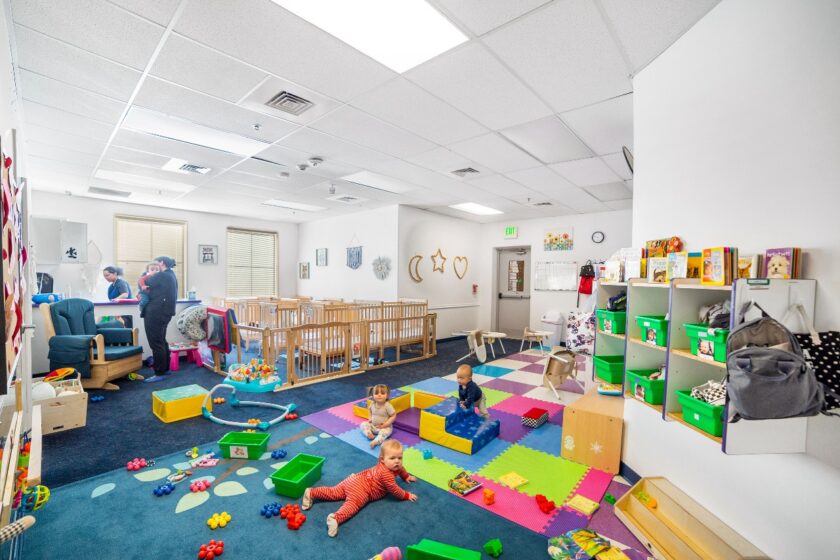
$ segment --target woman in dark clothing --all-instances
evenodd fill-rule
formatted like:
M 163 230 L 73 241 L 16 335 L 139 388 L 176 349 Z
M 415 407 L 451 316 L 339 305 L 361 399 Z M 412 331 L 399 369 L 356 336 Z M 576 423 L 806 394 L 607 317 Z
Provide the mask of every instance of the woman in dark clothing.
M 122 278 L 123 269 L 115 266 L 109 266 L 103 269 L 103 276 L 110 284 L 108 290 L 108 300 L 113 301 L 127 299 L 131 299 L 131 289 L 129 283 Z
M 177 279 L 171 269 L 175 267 L 175 260 L 169 257 L 163 256 L 154 259 L 160 270 L 157 274 L 148 276 L 145 283 L 148 288 L 148 302 L 141 312 L 144 322 L 146 337 L 153 353 L 155 376 L 148 378 L 145 382 L 154 382 L 164 380 L 169 372 L 169 362 L 170 354 L 166 334 L 167 327 L 175 312 L 178 289 Z

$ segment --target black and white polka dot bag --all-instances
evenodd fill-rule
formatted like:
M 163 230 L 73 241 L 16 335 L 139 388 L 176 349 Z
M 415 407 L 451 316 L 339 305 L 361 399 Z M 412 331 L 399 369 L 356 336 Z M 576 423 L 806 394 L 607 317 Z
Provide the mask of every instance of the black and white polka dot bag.
M 824 385 L 825 393 L 826 409 L 831 410 L 840 408 L 840 332 L 836 331 L 816 332 L 810 320 L 800 304 L 796 309 L 811 332 L 804 334 L 794 334 L 802 349 L 803 356 L 812 368 L 818 381 Z

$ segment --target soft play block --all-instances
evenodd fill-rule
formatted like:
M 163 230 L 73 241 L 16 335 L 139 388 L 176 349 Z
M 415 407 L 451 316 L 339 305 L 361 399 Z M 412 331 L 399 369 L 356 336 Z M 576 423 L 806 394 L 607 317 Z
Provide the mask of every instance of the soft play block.
M 523 425 L 533 428 L 537 428 L 543 424 L 548 420 L 548 411 L 544 409 L 535 407 L 536 408 L 532 408 L 522 415 L 521 420 Z
M 409 545 L 406 550 L 406 560 L 481 560 L 481 553 L 479 552 L 450 545 L 428 539 L 424 539 L 415 545 Z
M 202 405 L 208 391 L 199 385 L 194 384 L 152 392 L 152 404 L 153 412 L 162 422 L 169 423 L 193 417 L 202 415 Z M 207 409 L 212 412 L 212 402 L 207 401 Z
M 500 424 L 498 420 L 485 420 L 472 412 L 465 413 L 460 407 L 457 398 L 451 397 L 421 411 L 419 434 L 421 438 L 466 454 L 474 454 L 488 443 L 499 436 Z
M 446 399 L 446 397 L 432 394 L 421 391 L 414 391 L 414 407 L 420 409 L 426 409 L 437 404 Z
M 399 413 L 411 407 L 411 394 L 394 388 L 390 393 L 390 397 L 389 401 L 397 413 Z M 372 399 L 365 399 L 355 404 L 353 410 L 355 415 L 364 418 L 369 418 L 369 413 L 368 408 L 372 403 Z

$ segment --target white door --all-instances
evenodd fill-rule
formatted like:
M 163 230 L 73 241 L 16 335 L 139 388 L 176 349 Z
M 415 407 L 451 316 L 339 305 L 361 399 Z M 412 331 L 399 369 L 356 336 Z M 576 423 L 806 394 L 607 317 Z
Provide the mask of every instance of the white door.
M 496 330 L 517 338 L 521 337 L 525 328 L 530 324 L 530 248 L 507 248 L 498 250 L 499 255 L 497 275 L 498 291 L 496 295 L 497 313 Z

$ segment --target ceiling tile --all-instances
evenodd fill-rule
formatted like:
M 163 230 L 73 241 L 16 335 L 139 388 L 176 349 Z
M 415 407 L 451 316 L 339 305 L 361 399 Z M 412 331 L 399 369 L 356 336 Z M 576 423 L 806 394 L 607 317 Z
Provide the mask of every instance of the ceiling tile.
M 478 137 L 449 146 L 452 150 L 489 168 L 501 173 L 524 169 L 536 166 L 539 162 L 500 136 L 494 133 Z
M 561 163 L 551 165 L 550 168 L 558 173 L 572 183 L 580 187 L 601 184 L 618 181 L 620 179 L 605 163 L 598 158 L 590 158 L 579 160 Z
M 633 104 L 632 95 L 624 95 L 619 97 L 605 101 L 576 110 L 564 113 L 560 117 L 583 141 L 599 155 L 609 154 L 621 151 L 622 146 L 633 147 Z
M 26 140 L 26 158 L 35 157 L 67 163 L 76 164 L 93 168 L 96 164 L 100 154 L 94 154 L 77 151 L 63 147 L 59 147 L 34 141 Z
M 181 174 L 159 169 L 152 168 L 113 160 L 105 159 L 101 163 L 97 171 L 111 171 L 133 175 L 140 178 L 157 179 L 174 183 L 196 186 L 207 180 L 203 175 L 197 174 Z M 150 181 L 150 188 L 155 188 L 154 183 Z
M 69 191 L 77 193 L 86 191 L 90 183 L 88 175 L 78 175 L 58 173 L 29 165 L 27 167 L 27 180 L 34 190 L 47 190 L 53 192 L 59 192 L 63 193 Z
M 486 133 L 487 129 L 469 117 L 403 78 L 398 78 L 387 83 L 353 101 L 352 105 L 393 124 L 439 144 L 447 144 Z
M 558 201 L 562 204 L 579 212 L 584 213 L 597 212 L 609 210 L 608 206 L 580 188 L 572 187 L 559 189 L 556 193 L 552 195 L 552 198 Z
M 42 144 L 85 153 L 97 156 L 101 154 L 105 147 L 106 143 L 106 139 L 96 140 L 31 124 L 28 121 L 24 130 L 24 136 L 27 143 L 31 141 L 37 142 Z
M 501 131 L 504 136 L 544 163 L 553 163 L 578 159 L 593 156 L 592 151 L 583 144 L 557 117 L 552 115 L 548 117 L 520 125 Z
M 626 180 L 632 179 L 632 174 L 629 168 L 622 152 L 621 152 L 600 157 L 621 179 Z
M 505 174 L 510 178 L 532 189 L 549 194 L 561 188 L 573 187 L 573 185 L 565 179 L 544 165 L 539 167 L 513 172 Z
M 442 147 L 407 158 L 407 161 L 414 163 L 422 167 L 446 174 L 450 177 L 458 178 L 450 173 L 453 171 L 470 167 L 477 170 L 484 176 L 493 174 L 495 172 L 487 167 L 480 165 L 461 155 L 454 152 L 447 148 Z
M 16 25 L 14 29 L 17 52 L 17 65 L 38 74 L 44 75 L 66 83 L 116 99 L 127 101 L 134 89 L 140 77 L 140 72 L 118 64 L 75 47 L 60 42 L 24 27 Z
M 530 189 L 502 175 L 492 175 L 492 176 L 470 180 L 469 184 L 473 185 L 486 192 L 494 195 L 511 199 L 516 196 L 522 196 L 526 198 L 532 196 L 540 196 Z
M 25 70 L 20 70 L 20 93 L 23 99 L 105 123 L 116 124 L 125 108 L 125 103 L 108 98 Z
M 495 130 L 534 120 L 548 115 L 553 112 L 478 42 L 472 41 L 463 47 L 452 50 L 408 72 L 406 77 L 491 129 Z
M 114 138 L 112 145 L 150 153 L 169 158 L 182 159 L 195 164 L 210 167 L 214 169 L 225 169 L 235 164 L 244 158 L 234 154 L 175 140 L 128 130 L 121 129 Z
M 416 135 L 382 121 L 350 106 L 344 106 L 326 116 L 311 126 L 317 130 L 399 157 L 405 157 L 417 154 L 435 148 L 434 144 Z
M 151 74 L 167 80 L 235 103 L 256 86 L 268 75 L 264 72 L 255 69 L 225 55 L 213 51 L 194 42 L 173 34 L 167 41 L 151 69 Z
M 360 170 L 360 167 L 328 159 L 324 161 L 316 167 L 310 167 L 303 171 L 299 171 L 296 166 L 301 163 L 305 163 L 311 158 L 320 155 L 316 153 L 309 153 L 298 150 L 276 145 L 272 145 L 265 150 L 259 153 L 258 158 L 282 164 L 288 167 L 287 171 L 294 177 L 299 174 L 312 175 L 328 179 L 336 178 L 354 173 Z
M 318 131 L 306 128 L 302 128 L 283 140 L 279 145 L 309 153 L 322 157 L 325 161 L 336 160 L 365 168 L 374 163 L 389 159 L 388 155 L 362 147 Z
M 608 207 L 613 210 L 627 210 L 632 209 L 632 199 L 627 199 L 623 200 L 611 201 L 604 202 Z
M 584 187 L 584 190 L 591 194 L 601 201 L 605 202 L 607 201 L 624 200 L 632 197 L 632 193 L 623 182 L 614 182 L 600 185 L 596 185 Z
M 401 160 L 394 159 L 375 163 L 369 170 L 401 180 L 417 186 L 431 189 L 440 190 L 456 189 L 460 188 L 461 181 L 448 174 L 442 174 Z
M 28 156 L 26 161 L 27 167 L 27 172 L 36 170 L 77 176 L 86 178 L 90 176 L 93 170 L 93 164 L 78 162 L 59 161 L 40 157 Z
M 171 158 L 167 156 L 115 146 L 111 145 L 105 154 L 104 159 L 122 162 L 157 169 L 161 169 Z M 177 178 L 177 175 L 172 176 Z
M 206 126 L 269 142 L 273 142 L 299 128 L 296 124 L 253 112 L 237 106 L 184 88 L 155 78 L 147 78 L 134 101 L 135 105 L 182 118 Z M 257 122 L 260 126 L 259 130 L 253 129 Z
M 624 60 L 592 0 L 568 0 L 563 2 L 556 2 L 481 39 L 487 45 L 558 112 L 576 108 L 631 91 L 632 87 Z
M 175 28 L 175 31 L 281 77 L 338 99 L 346 101 L 385 82 L 397 74 L 377 62 L 316 27 L 270 2 L 203 1 L 189 3 Z
M 446 11 L 476 35 L 481 35 L 514 19 L 548 2 L 550 0 L 438 0 L 438 4 Z
M 136 0 L 108 0 L 112 3 L 116 4 L 133 13 L 151 20 L 163 26 L 167 26 L 171 20 L 181 0 L 144 0 L 140 2 Z
M 105 141 L 109 138 L 115 126 L 99 122 L 50 107 L 27 101 L 22 102 L 25 120 L 27 125 L 36 125 L 86 137 Z
M 107 58 L 140 70 L 144 69 L 162 36 L 164 28 L 131 14 L 103 0 L 79 0 L 72 2 L 57 2 L 50 0 L 12 0 L 12 14 L 14 22 Z
M 628 2 L 624 0 L 601 0 L 602 5 L 631 61 L 637 71 L 664 51 L 715 6 L 720 0 L 647 0 L 643 2 Z

